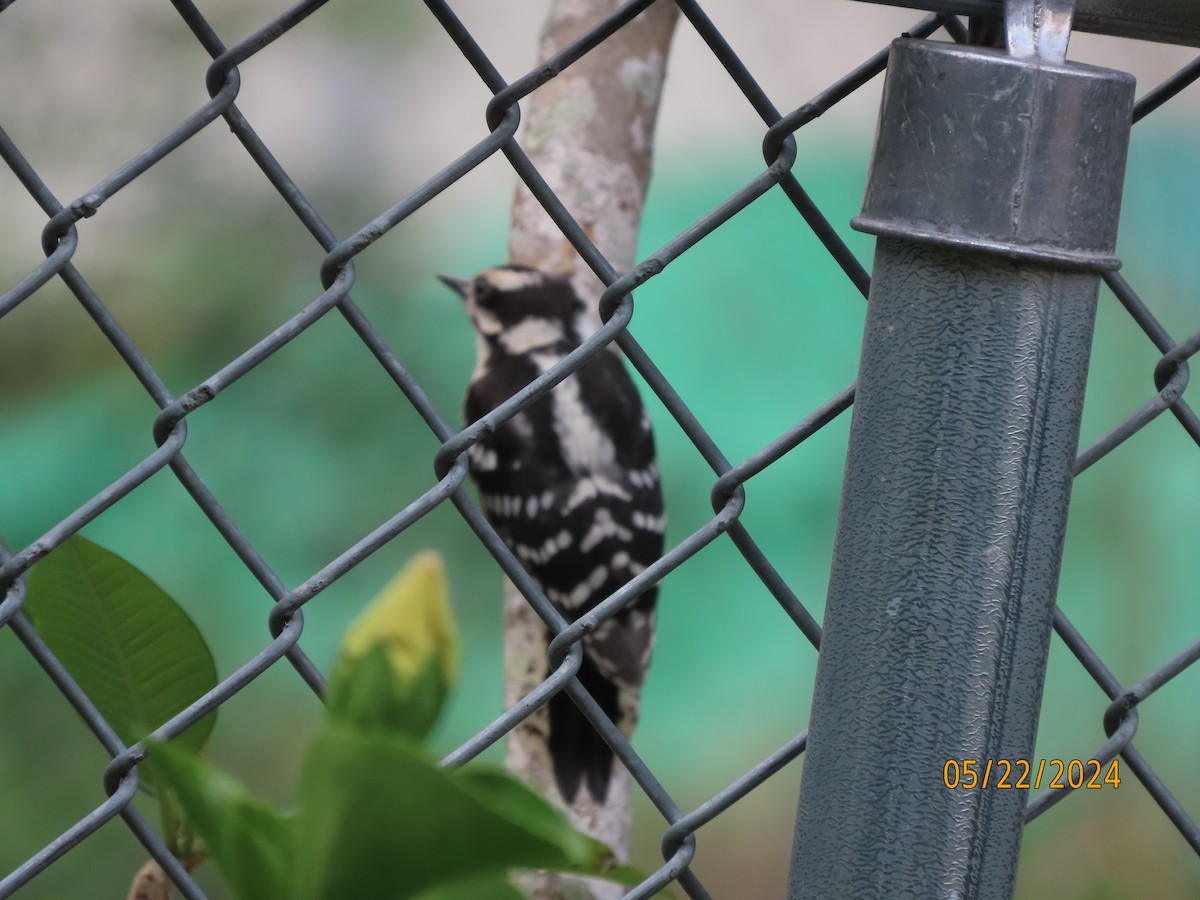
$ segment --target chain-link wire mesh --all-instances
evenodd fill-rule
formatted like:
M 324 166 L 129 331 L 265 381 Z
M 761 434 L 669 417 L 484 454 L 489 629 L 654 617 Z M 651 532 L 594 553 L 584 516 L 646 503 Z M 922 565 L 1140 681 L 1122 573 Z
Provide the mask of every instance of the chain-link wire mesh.
M 211 98 L 153 144 L 78 198 L 64 204 L 46 185 L 32 160 L 1 130 L 0 156 L 48 217 L 40 239 L 46 260 L 0 296 L 2 318 L 58 280 L 68 289 L 161 411 L 152 424 L 155 449 L 108 486 L 69 509 L 45 512 L 53 524 L 30 545 L 4 553 L 0 581 L 6 588 L 0 618 L 86 723 L 111 762 L 104 773 L 105 800 L 0 880 L 0 896 L 23 886 L 118 816 L 190 899 L 205 896 L 133 804 L 139 748 L 126 747 L 39 637 L 22 609 L 28 570 L 58 545 L 163 471 L 171 473 L 274 602 L 268 614 L 271 639 L 206 694 L 168 722 L 156 723 L 154 737 L 170 740 L 283 661 L 318 695 L 325 684 L 321 673 L 300 645 L 304 606 L 402 532 L 443 504 L 451 504 L 543 618 L 558 625 L 552 674 L 530 698 L 542 704 L 556 691 L 567 690 L 610 743 L 661 816 L 663 864 L 628 896 L 647 897 L 676 881 L 690 897 L 711 896 L 689 865 L 696 852 L 695 833 L 804 753 L 804 731 L 704 802 L 685 812 L 663 783 L 573 678 L 580 661 L 579 638 L 637 595 L 725 534 L 815 651 L 822 632 L 812 612 L 798 599 L 742 520 L 746 484 L 850 409 L 855 386 L 848 385 L 788 430 L 739 463 L 732 462 L 627 328 L 635 314 L 630 290 L 643 285 L 769 191 L 780 190 L 856 289 L 866 296 L 870 276 L 795 174 L 796 132 L 877 76 L 887 64 L 886 47 L 796 109 L 781 113 L 697 2 L 677 1 L 687 27 L 694 29 L 764 124 L 762 173 L 627 272 L 617 272 L 547 185 L 516 139 L 520 103 L 547 80 L 612 36 L 654 1 L 628 2 L 554 58 L 511 82 L 505 80 L 448 3 L 426 0 L 425 5 L 493 95 L 485 111 L 489 135 L 433 177 L 345 238 L 338 237 L 238 108 L 239 66 L 287 35 L 325 0 L 305 1 L 228 48 L 191 0 L 171 0 L 182 20 L 212 60 L 204 81 Z M 617 344 L 715 473 L 711 518 L 630 583 L 583 618 L 567 627 L 484 518 L 466 488 L 467 449 L 488 430 L 535 402 L 610 341 Z M 606 324 L 583 346 L 481 421 L 463 429 L 441 411 L 353 298 L 356 257 L 477 167 L 501 153 L 587 264 L 608 285 L 600 305 Z M 341 318 L 441 444 L 434 460 L 435 484 L 299 583 L 290 584 L 271 565 L 187 458 L 188 417 L 224 394 L 329 313 Z M 79 220 L 97 215 L 106 201 L 220 119 L 326 255 L 320 269 L 322 292 L 187 392 L 176 395 L 73 260 L 81 243 Z M 1106 761 L 1119 755 L 1184 840 L 1200 855 L 1200 828 L 1135 744 L 1140 704 L 1200 659 L 1200 639 L 1128 684 L 1119 679 L 1060 608 L 1054 623 L 1059 636 L 1111 701 L 1102 718 L 1107 739 L 1090 756 Z M 1081 474 L 1168 410 L 1193 442 L 1200 446 L 1200 419 L 1183 398 L 1190 358 L 1200 349 L 1200 331 L 1176 341 L 1124 278 L 1113 272 L 1105 281 L 1128 314 L 1162 355 L 1153 372 L 1157 394 L 1079 454 L 1075 473 Z M 523 706 L 496 719 L 446 757 L 445 765 L 461 765 L 501 739 L 531 708 Z M 1140 99 L 1134 121 L 1152 112 L 1200 76 L 1200 59 Z M 913 24 L 908 35 L 966 40 L 965 25 L 953 16 L 930 15 Z M 1029 801 L 1027 821 L 1074 794 L 1069 790 L 1045 790 Z

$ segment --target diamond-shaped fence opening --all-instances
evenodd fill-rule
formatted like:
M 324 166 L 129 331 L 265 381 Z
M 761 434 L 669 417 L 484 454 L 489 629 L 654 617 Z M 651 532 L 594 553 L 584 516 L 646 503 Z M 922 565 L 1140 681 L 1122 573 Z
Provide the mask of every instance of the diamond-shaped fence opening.
M 133 758 L 43 643 L 22 608 L 28 570 L 85 526 L 174 588 L 216 646 L 221 685 L 156 731 L 174 737 L 214 708 L 244 727 L 238 764 L 272 784 L 300 748 L 268 723 L 272 713 L 310 724 L 333 645 L 353 610 L 413 548 L 438 545 L 452 558 L 459 617 L 483 624 L 467 631 L 467 673 L 441 740 L 456 764 L 491 749 L 516 719 L 498 714 L 499 622 L 496 560 L 534 600 L 539 594 L 482 517 L 466 485 L 466 449 L 482 427 L 460 428 L 456 407 L 470 364 L 466 327 L 452 301 L 435 302 L 432 260 L 479 269 L 500 257 L 507 189 L 514 168 L 608 288 L 602 341 L 617 341 L 653 396 L 672 524 L 664 560 L 643 578 L 665 577 L 658 658 L 631 758 L 643 762 L 636 861 L 652 874 L 637 896 L 674 883 L 689 896 L 773 896 L 782 891 L 853 385 L 869 244 L 845 225 L 859 204 L 872 119 L 805 142 L 815 119 L 853 102 L 874 110 L 885 45 L 803 97 L 769 95 L 754 77 L 761 61 L 737 52 L 699 4 L 679 0 L 681 34 L 714 80 L 762 124 L 743 136 L 763 154 L 690 177 L 681 159 L 658 157 L 638 265 L 618 274 L 541 179 L 522 148 L 515 111 L 544 81 L 544 69 L 501 74 L 494 58 L 516 54 L 440 1 L 398 10 L 306 2 L 274 17 L 255 7 L 204 13 L 189 0 L 150 10 L 124 2 L 102 17 L 110 30 L 80 38 L 68 18 L 33 16 L 29 0 L 0 16 L 0 34 L 60 59 L 30 85 L 11 84 L 0 105 L 3 208 L 0 388 L 16 428 L 0 436 L 5 517 L 0 641 L 0 795 L 4 801 L 0 894 L 86 877 L 73 865 L 170 856 L 134 803 Z M 1200 421 L 1187 401 L 1188 361 L 1200 348 L 1195 291 L 1193 145 L 1167 131 L 1136 134 L 1125 205 L 1143 212 L 1122 234 L 1129 274 L 1106 274 L 1076 484 L 1039 755 L 1122 760 L 1119 792 L 1048 790 L 1031 796 L 1025 870 L 1021 896 L 1076 896 L 1106 884 L 1122 896 L 1173 896 L 1200 889 L 1196 694 L 1200 641 L 1191 547 L 1198 527 Z M 61 44 L 96 62 L 138 46 L 118 39 L 122 21 L 162 32 L 172 54 L 88 72 Z M 651 4 L 641 0 L 586 28 L 555 63 L 583 56 Z M 1200 76 L 1200 59 L 1139 99 L 1134 121 L 1147 117 Z M 437 160 L 420 139 L 456 120 L 475 123 L 476 140 Z M 966 41 L 962 20 L 932 14 L 908 24 L 910 37 Z M 104 100 L 73 123 L 54 106 L 93 77 Z M 483 85 L 458 109 L 441 99 L 440 82 L 468 71 Z M 402 173 L 354 131 L 414 148 Z M 1068 895 L 1054 881 L 1066 852 L 1082 860 Z M 832 45 L 854 42 L 813 15 L 805 27 Z M 501 417 L 553 387 L 539 380 L 502 408 Z M 188 897 L 215 889 L 176 868 L 170 871 Z M 688 123 L 693 146 L 704 135 L 728 130 L 719 119 Z M 403 76 L 395 87 L 362 86 L 382 73 Z M 75 897 L 120 889 L 89 879 Z M 856 22 L 899 15 L 859 6 Z M 385 48 L 366 35 L 389 27 L 396 35 Z M 521 9 L 530 43 L 539 18 Z M 638 314 L 621 296 L 638 286 Z

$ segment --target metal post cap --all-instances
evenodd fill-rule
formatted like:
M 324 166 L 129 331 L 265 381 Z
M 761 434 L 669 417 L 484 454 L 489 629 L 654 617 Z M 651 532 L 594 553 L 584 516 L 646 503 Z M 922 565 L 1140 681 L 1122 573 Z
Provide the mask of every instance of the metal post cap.
M 862 215 L 851 221 L 854 228 L 870 233 L 1045 262 L 1072 269 L 1103 270 L 1120 267 L 1114 254 L 1134 95 L 1134 77 L 1126 73 L 1078 64 L 1049 64 L 1045 60 L 1013 58 L 1002 51 L 901 38 L 893 43 Z

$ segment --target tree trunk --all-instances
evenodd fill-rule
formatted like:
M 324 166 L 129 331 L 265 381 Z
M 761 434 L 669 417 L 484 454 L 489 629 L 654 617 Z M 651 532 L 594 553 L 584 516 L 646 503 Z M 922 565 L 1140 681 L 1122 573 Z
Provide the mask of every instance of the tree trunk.
M 625 271 L 633 266 L 642 210 L 651 170 L 653 137 L 670 43 L 679 12 L 675 4 L 660 1 L 530 96 L 521 144 L 543 177 L 617 271 Z M 605 285 L 588 268 L 524 184 L 519 184 L 514 199 L 508 253 L 510 263 L 527 265 L 568 277 L 581 297 L 595 310 Z M 547 675 L 545 626 L 521 595 L 507 582 L 505 592 L 505 701 L 510 706 L 539 684 Z M 613 848 L 622 862 L 628 859 L 632 815 L 628 772 L 617 762 L 605 805 L 598 807 L 584 790 L 568 812 L 576 826 Z M 510 734 L 507 747 L 507 767 L 561 806 L 546 748 L 547 715 L 544 707 Z M 620 6 L 617 0 L 554 0 L 543 27 L 538 53 L 544 62 Z M 537 900 L 620 897 L 622 889 L 610 883 L 534 873 L 519 882 Z

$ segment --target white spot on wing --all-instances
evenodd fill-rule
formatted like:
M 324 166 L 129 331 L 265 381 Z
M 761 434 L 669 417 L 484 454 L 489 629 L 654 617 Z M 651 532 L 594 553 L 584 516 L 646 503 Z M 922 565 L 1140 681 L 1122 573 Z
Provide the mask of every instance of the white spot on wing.
M 494 471 L 498 466 L 498 458 L 496 452 L 479 444 L 472 444 L 467 451 L 470 463 L 475 470 L 483 472 Z
M 595 475 L 592 480 L 599 493 L 619 498 L 626 501 L 631 499 L 630 495 L 617 483 L 600 475 Z
M 588 553 L 602 541 L 609 537 L 616 537 L 624 541 L 632 540 L 632 532 L 614 521 L 610 510 L 602 508 L 596 510 L 593 524 L 581 541 L 580 546 L 581 552 Z
M 534 437 L 534 430 L 526 413 L 522 412 L 515 415 L 509 422 L 512 428 L 514 429 L 521 441 L 528 443 L 533 441 Z M 514 468 L 519 468 L 519 465 L 514 464 Z
M 631 470 L 628 476 L 629 480 L 635 487 L 642 488 L 652 488 L 659 482 L 659 472 L 656 463 L 652 463 L 643 469 Z
M 523 498 L 516 495 L 494 495 L 482 497 L 484 508 L 491 511 L 493 515 L 500 517 L 513 517 L 521 515 L 525 506 Z
M 532 547 L 522 544 L 516 544 L 514 548 L 517 556 L 522 560 L 537 565 L 545 565 L 560 552 L 570 546 L 572 538 L 569 532 L 565 529 L 548 538 L 539 547 Z
M 584 479 L 577 484 L 568 498 L 565 507 L 564 512 L 569 513 L 585 502 L 598 496 L 598 491 L 595 484 L 592 479 Z
M 592 590 L 598 590 L 604 583 L 608 576 L 608 567 L 601 565 L 595 568 L 589 576 L 588 580 L 588 584 Z
M 665 531 L 665 517 L 646 514 L 640 511 L 634 511 L 631 517 L 633 525 L 640 529 L 657 533 L 661 533 Z
M 589 575 L 587 580 L 577 585 L 565 599 L 565 603 L 571 607 L 581 606 L 587 602 L 590 597 L 604 585 L 608 575 L 608 567 L 600 564 Z
M 597 498 L 602 494 L 613 496 L 625 501 L 631 500 L 631 496 L 618 483 L 599 475 L 588 478 L 581 479 L 576 485 L 567 499 L 564 509 L 564 513 L 570 513 L 584 503 Z

